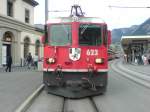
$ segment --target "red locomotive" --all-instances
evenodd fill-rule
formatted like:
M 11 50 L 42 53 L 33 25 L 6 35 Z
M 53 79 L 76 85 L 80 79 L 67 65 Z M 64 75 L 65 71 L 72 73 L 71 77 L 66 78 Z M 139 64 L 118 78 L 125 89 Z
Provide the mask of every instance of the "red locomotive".
M 107 87 L 108 61 L 108 57 L 107 52 L 109 44 L 110 36 L 107 29 L 107 24 L 103 22 L 99 22 L 100 18 L 85 17 L 79 5 L 74 5 L 71 10 L 71 14 L 69 17 L 65 17 L 57 18 L 49 22 L 45 27 L 45 33 L 44 52 L 43 75 L 43 81 L 45 85 L 46 90 L 50 93 L 66 97 L 73 98 L 79 98 L 93 95 L 97 95 L 105 92 Z

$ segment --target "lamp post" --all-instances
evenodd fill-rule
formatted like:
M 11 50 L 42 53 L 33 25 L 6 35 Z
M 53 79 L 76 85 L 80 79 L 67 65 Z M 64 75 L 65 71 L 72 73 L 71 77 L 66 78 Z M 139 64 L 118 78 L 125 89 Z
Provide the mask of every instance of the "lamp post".
M 45 0 L 45 25 L 48 19 L 48 0 Z

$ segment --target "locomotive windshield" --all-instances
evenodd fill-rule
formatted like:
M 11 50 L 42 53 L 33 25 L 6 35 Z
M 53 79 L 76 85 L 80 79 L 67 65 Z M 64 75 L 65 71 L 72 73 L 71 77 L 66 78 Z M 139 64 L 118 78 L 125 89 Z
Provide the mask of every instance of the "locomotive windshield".
M 50 29 L 49 35 L 50 41 L 50 45 L 55 46 L 63 46 L 70 45 L 72 40 L 71 35 L 72 37 L 71 30 L 71 25 L 61 24 L 53 24 L 53 26 L 52 24 L 50 28 L 49 31 Z
M 79 45 L 84 46 L 97 46 L 101 44 L 102 40 L 101 30 L 101 26 L 100 25 L 88 24 L 81 24 L 79 28 Z

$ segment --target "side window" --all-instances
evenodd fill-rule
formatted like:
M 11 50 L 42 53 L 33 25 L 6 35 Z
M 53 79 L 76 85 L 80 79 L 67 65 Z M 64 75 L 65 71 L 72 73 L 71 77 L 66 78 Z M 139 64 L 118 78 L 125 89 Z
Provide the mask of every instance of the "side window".
M 7 15 L 11 17 L 13 17 L 13 1 L 7 0 Z
M 30 11 L 27 9 L 25 9 L 25 22 L 28 23 L 30 22 Z
M 35 45 L 35 53 L 38 57 L 39 54 L 40 42 L 39 40 L 36 40 Z
M 107 26 L 103 26 L 103 43 L 106 47 L 107 45 L 108 41 L 107 43 L 108 39 L 107 28 Z

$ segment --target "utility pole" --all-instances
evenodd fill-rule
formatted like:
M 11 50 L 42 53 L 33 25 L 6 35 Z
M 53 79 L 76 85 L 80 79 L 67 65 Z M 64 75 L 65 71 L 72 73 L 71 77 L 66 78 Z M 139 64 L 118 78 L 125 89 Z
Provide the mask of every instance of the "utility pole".
M 48 12 L 49 14 L 48 9 L 48 0 L 45 0 L 45 26 L 44 24 L 45 35 L 44 42 L 42 43 L 46 44 L 47 41 L 48 43 L 47 32 L 47 27 L 48 15 L 49 15 Z
M 48 0 L 45 0 L 45 25 L 47 23 L 48 19 Z

